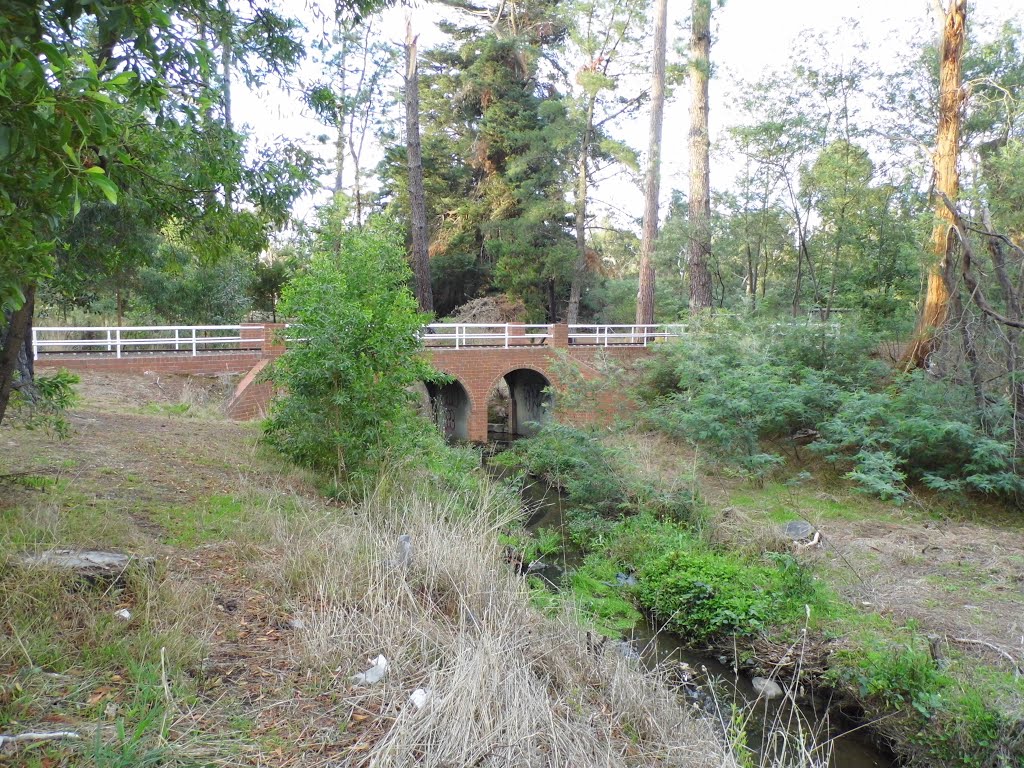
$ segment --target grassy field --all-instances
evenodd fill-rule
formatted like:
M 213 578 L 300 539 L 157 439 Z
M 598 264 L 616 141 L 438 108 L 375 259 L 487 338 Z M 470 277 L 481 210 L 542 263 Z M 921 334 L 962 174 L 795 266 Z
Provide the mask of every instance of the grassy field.
M 70 731 L 78 738 L 18 743 L 0 748 L 0 762 L 21 766 L 134 766 L 542 765 L 733 766 L 726 735 L 709 721 L 694 715 L 663 680 L 640 673 L 633 662 L 610 650 L 595 650 L 584 622 L 570 611 L 543 617 L 531 607 L 529 590 L 506 564 L 498 533 L 512 525 L 519 511 L 506 492 L 482 483 L 474 492 L 444 493 L 435 481 L 394 471 L 369 499 L 343 506 L 319 495 L 316 482 L 257 448 L 257 427 L 223 420 L 216 414 L 225 382 L 94 375 L 83 380 L 83 403 L 71 413 L 72 436 L 61 442 L 43 433 L 0 429 L 0 735 Z M 19 563 L 20 556 L 52 548 L 99 548 L 150 558 L 112 580 L 93 581 Z M 390 661 L 386 677 L 374 686 L 352 682 L 380 654 Z M 409 534 L 413 553 L 407 565 L 396 564 L 396 540 Z M 419 688 L 429 692 L 422 710 L 409 697 Z

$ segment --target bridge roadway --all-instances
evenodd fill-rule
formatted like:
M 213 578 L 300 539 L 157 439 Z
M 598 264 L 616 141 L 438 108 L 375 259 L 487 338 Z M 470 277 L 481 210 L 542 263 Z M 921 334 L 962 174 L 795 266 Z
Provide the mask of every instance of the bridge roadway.
M 682 326 L 612 326 L 436 324 L 423 329 L 424 353 L 435 367 L 453 379 L 445 385 L 424 385 L 436 421 L 449 439 L 486 442 L 488 434 L 488 405 L 497 390 L 508 398 L 504 429 L 513 434 L 527 434 L 550 415 L 552 405 L 549 387 L 562 388 L 577 382 L 601 379 L 604 359 L 628 368 L 650 352 L 649 345 L 686 332 Z M 238 326 L 181 326 L 114 328 L 36 328 L 33 339 L 37 366 L 84 372 L 180 374 L 243 374 L 225 410 L 234 419 L 248 419 L 264 415 L 274 394 L 272 387 L 258 376 L 268 364 L 286 350 L 281 339 L 282 324 L 249 324 Z M 621 404 L 614 394 L 597 388 L 589 403 L 566 415 L 577 422 L 608 418 Z

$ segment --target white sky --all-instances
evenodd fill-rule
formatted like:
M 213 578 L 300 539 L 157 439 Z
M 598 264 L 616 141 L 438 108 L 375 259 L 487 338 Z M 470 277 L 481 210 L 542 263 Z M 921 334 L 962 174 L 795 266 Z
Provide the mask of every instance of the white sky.
M 759 79 L 765 72 L 786 68 L 794 41 L 801 35 L 859 27 L 857 34 L 869 43 L 871 56 L 882 65 L 896 59 L 906 41 L 937 35 L 938 23 L 933 0 L 726 0 L 724 7 L 715 11 L 712 62 L 716 69 L 711 85 L 711 127 L 713 144 L 730 118 L 730 95 L 737 81 Z M 321 147 L 325 157 L 333 158 L 333 145 L 319 145 L 314 137 L 332 132 L 304 111 L 298 95 L 274 87 L 258 94 L 238 91 L 233 104 L 237 123 L 247 126 L 256 144 L 282 136 L 300 141 L 308 148 Z M 680 87 L 666 105 L 664 129 L 664 163 L 661 186 L 663 200 L 667 200 L 673 188 L 686 188 L 688 115 L 688 89 Z M 984 17 L 999 20 L 1015 18 L 1024 24 L 1024 0 L 969 0 L 969 31 L 972 20 Z M 640 192 L 622 179 L 615 181 L 613 194 L 607 185 L 597 191 L 597 197 L 612 197 L 625 214 L 637 217 L 643 208 Z M 442 11 L 422 4 L 411 12 L 423 48 L 442 39 L 433 22 Z M 670 35 L 686 41 L 689 32 L 682 25 L 688 15 L 690 0 L 669 0 Z M 645 113 L 632 122 L 620 126 L 620 137 L 642 152 L 646 147 L 647 118 Z M 381 36 L 397 43 L 404 38 L 406 9 L 393 9 L 386 13 Z M 732 173 L 720 160 L 712 162 L 712 185 L 717 188 L 727 187 Z M 295 211 L 298 218 L 308 218 L 314 203 L 322 197 L 300 201 Z M 316 69 L 308 60 L 299 76 L 307 80 L 316 80 Z M 293 14 L 296 0 L 281 0 L 285 8 Z M 830 55 L 842 55 L 842 51 L 830 51 Z

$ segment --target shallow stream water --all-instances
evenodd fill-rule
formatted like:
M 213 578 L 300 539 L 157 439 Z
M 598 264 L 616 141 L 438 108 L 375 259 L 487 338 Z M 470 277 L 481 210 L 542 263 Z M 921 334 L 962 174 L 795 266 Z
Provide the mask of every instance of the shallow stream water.
M 690 650 L 682 638 L 662 630 L 654 621 L 645 618 L 625 637 L 623 653 L 636 653 L 645 667 L 689 665 L 695 685 L 690 691 L 696 703 L 728 721 L 733 703 L 739 708 L 753 707 L 753 716 L 747 735 L 749 747 L 760 755 L 772 748 L 765 744 L 765 733 L 780 728 L 795 734 L 797 715 L 786 699 L 771 701 L 759 699 L 750 679 L 727 665 L 728 658 L 719 659 Z M 799 699 L 799 715 L 804 729 L 810 728 L 815 734 L 813 741 L 818 745 L 829 740 L 832 768 L 888 768 L 894 761 L 871 744 L 865 732 L 840 722 L 829 711 L 828 703 L 812 696 Z M 561 493 L 541 480 L 536 480 L 523 488 L 523 501 L 530 515 L 525 528 L 532 533 L 545 529 L 559 531 L 563 545 L 559 553 L 543 558 L 543 566 L 532 571 L 555 589 L 561 588 L 564 574 L 579 565 L 582 559 L 567 530 L 566 503 Z

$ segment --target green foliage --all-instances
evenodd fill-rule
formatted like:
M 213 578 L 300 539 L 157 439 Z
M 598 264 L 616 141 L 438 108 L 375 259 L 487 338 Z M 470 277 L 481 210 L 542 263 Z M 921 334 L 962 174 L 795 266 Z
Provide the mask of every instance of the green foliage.
M 940 491 L 969 491 L 1011 497 L 1024 490 L 1024 483 L 1014 470 L 1012 442 L 1007 414 L 998 405 L 979 415 L 968 388 L 946 380 L 934 379 L 924 372 L 916 372 L 894 382 L 880 392 L 857 390 L 842 393 L 836 413 L 820 423 L 822 439 L 814 448 L 838 465 L 848 467 L 848 475 L 871 493 L 896 500 L 905 499 L 908 492 L 905 481 L 919 482 Z
M 699 642 L 726 634 L 753 635 L 770 625 L 790 623 L 804 614 L 804 605 L 816 599 L 815 584 L 805 570 L 789 556 L 776 557 L 773 564 L 749 563 L 730 553 L 716 551 L 692 538 L 675 536 L 674 546 L 667 552 L 648 562 L 640 568 L 638 596 L 643 604 L 665 620 L 670 627 L 692 641 Z
M 286 289 L 281 309 L 293 322 L 289 329 L 289 350 L 275 363 L 271 377 L 284 393 L 275 403 L 265 431 L 271 442 L 295 462 L 334 474 L 342 481 L 360 478 L 382 467 L 387 459 L 412 455 L 429 426 L 414 413 L 410 386 L 422 380 L 437 380 L 437 375 L 419 355 L 419 331 L 425 320 L 408 288 L 410 273 L 397 227 L 384 220 L 375 220 L 364 230 L 346 229 L 338 210 L 325 210 L 309 268 L 295 277 Z
M 629 597 L 629 589 L 618 584 L 617 577 L 620 569 L 614 561 L 596 553 L 587 557 L 581 565 L 567 576 L 574 600 L 601 631 L 616 637 L 635 626 L 643 618 Z
M 14 423 L 29 429 L 42 428 L 51 431 L 61 438 L 67 438 L 71 427 L 66 418 L 66 412 L 77 403 L 78 398 L 73 388 L 80 380 L 78 376 L 61 368 L 57 373 L 49 376 L 35 376 L 33 386 L 22 389 L 16 389 L 12 394 L 11 404 Z
M 601 443 L 593 433 L 555 422 L 546 422 L 537 434 L 528 440 L 519 441 L 496 459 L 496 463 L 508 466 L 517 466 L 530 474 L 543 478 L 566 493 L 574 508 L 594 514 L 614 514 L 622 510 L 627 500 L 628 491 L 616 471 L 613 452 Z
M 847 325 L 775 325 L 747 333 L 721 325 L 660 349 L 648 366 L 644 394 L 650 406 L 646 415 L 653 425 L 676 438 L 704 446 L 719 458 L 731 460 L 749 475 L 761 479 L 784 461 L 778 442 L 802 430 L 814 430 L 821 436 L 810 448 L 847 471 L 847 476 L 871 494 L 900 502 L 908 496 L 908 481 L 946 492 L 967 491 L 1012 497 L 1024 490 L 1021 478 L 1014 472 L 1012 438 L 1006 405 L 997 399 L 980 414 L 968 387 L 921 372 L 891 380 L 883 375 L 887 369 L 870 356 L 875 344 L 872 335 L 848 331 Z
M 542 477 L 565 493 L 571 506 L 570 527 L 581 542 L 599 535 L 594 517 L 613 517 L 645 510 L 666 519 L 689 520 L 694 517 L 697 506 L 690 489 L 662 487 L 623 470 L 629 459 L 602 441 L 596 432 L 553 422 L 546 422 L 536 435 L 527 440 L 521 440 L 495 459 L 496 464 L 514 467 L 534 476 Z
M 838 352 L 839 340 L 831 336 L 828 328 L 801 329 L 779 325 L 766 329 L 765 335 L 730 332 L 727 328 L 693 335 L 684 340 L 661 348 L 648 368 L 647 395 L 652 404 L 647 416 L 655 426 L 676 438 L 707 446 L 719 456 L 734 459 L 745 472 L 760 478 L 783 461 L 778 453 L 764 450 L 762 441 L 786 437 L 801 429 L 812 429 L 838 405 L 838 384 L 855 374 L 851 355 Z

